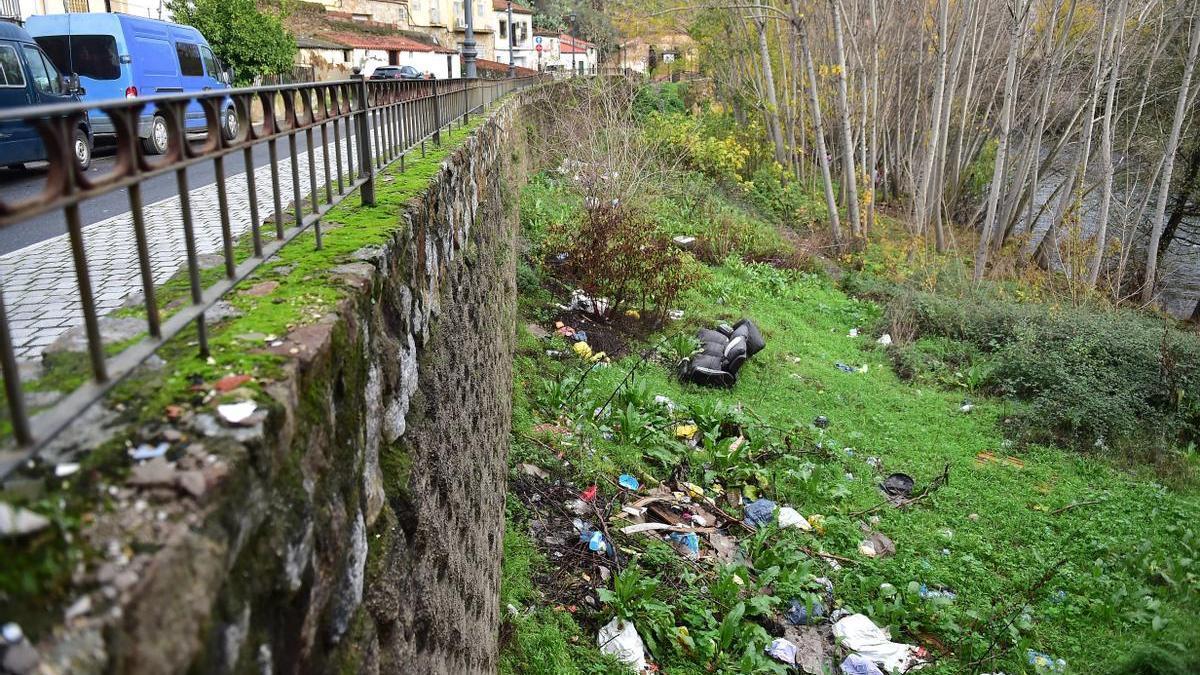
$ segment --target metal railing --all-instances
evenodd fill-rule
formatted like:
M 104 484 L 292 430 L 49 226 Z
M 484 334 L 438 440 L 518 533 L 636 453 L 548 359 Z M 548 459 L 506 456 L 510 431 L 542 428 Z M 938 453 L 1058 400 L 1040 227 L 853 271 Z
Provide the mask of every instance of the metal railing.
M 0 228 L 15 227 L 39 215 L 61 211 L 65 222 L 86 335 L 90 380 L 32 417 L 27 408 L 3 293 L 7 280 L 0 280 L 0 363 L 12 434 L 0 450 L 0 480 L 25 461 L 170 339 L 194 324 L 200 356 L 209 356 L 205 312 L 296 236 L 312 228 L 317 250 L 322 247 L 321 217 L 357 189 L 364 205 L 375 205 L 375 173 L 387 166 L 429 141 L 440 145 L 442 130 L 456 122 L 467 123 L 470 116 L 507 93 L 545 81 L 541 76 L 503 80 L 352 80 L 116 100 L 95 104 L 64 104 L 11 110 L 0 113 L 0 124 L 22 122 L 35 128 L 44 143 L 49 164 L 41 194 L 15 202 L 0 200 Z M 81 205 L 89 199 L 126 189 L 136 245 L 138 267 L 146 325 L 146 336 L 110 357 L 106 355 L 85 244 Z M 141 186 L 153 177 L 175 175 L 186 261 L 189 303 L 169 316 L 161 317 L 148 242 Z M 202 285 L 187 168 L 210 162 L 214 173 L 220 222 L 223 276 L 207 286 Z M 115 127 L 116 145 L 112 171 L 96 178 L 81 170 L 75 158 L 76 131 L 92 112 L 106 114 Z M 224 160 L 241 153 L 247 188 L 252 255 L 240 262 L 236 261 Z M 168 137 L 167 151 L 160 158 L 145 155 L 139 135 L 149 115 L 165 120 Z M 269 157 L 272 204 L 259 204 L 253 148 L 266 145 Z M 202 131 L 187 121 L 198 105 L 203 111 Z M 308 151 L 307 171 L 302 173 L 297 156 L 301 144 Z M 278 144 L 286 142 L 290 163 L 280 163 Z M 273 211 L 269 224 L 259 217 L 259 211 Z M 323 176 L 317 176 L 317 159 L 323 160 Z

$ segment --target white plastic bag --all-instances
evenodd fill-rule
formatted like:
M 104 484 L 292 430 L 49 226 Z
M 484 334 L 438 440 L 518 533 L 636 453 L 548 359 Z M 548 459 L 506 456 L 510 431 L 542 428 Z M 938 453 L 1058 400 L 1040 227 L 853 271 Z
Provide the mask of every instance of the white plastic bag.
M 842 641 L 847 648 L 881 666 L 884 672 L 905 672 L 921 661 L 924 650 L 912 645 L 892 642 L 887 633 L 863 614 L 854 614 L 845 617 L 835 623 L 832 630 L 835 637 Z
M 797 510 L 791 507 L 781 507 L 778 513 L 778 521 L 780 528 L 794 527 L 803 530 L 811 530 L 812 526 Z
M 620 661 L 629 665 L 637 672 L 644 672 L 647 668 L 647 663 L 645 657 L 644 644 L 633 623 L 621 621 L 618 617 L 614 619 L 600 629 L 598 636 L 598 644 L 602 653 L 612 654 Z

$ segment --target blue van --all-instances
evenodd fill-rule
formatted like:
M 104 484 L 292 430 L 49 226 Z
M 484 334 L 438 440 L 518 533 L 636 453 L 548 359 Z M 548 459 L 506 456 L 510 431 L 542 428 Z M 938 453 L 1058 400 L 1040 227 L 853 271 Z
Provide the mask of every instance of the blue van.
M 81 93 L 77 79 L 71 77 L 63 77 L 53 63 L 25 30 L 11 23 L 0 22 L 0 110 L 8 114 L 12 110 L 31 106 L 77 102 Z M 47 160 L 46 149 L 39 133 L 29 124 L 19 119 L 0 119 L 0 163 L 9 168 L 20 169 L 28 162 Z M 88 120 L 83 120 L 75 130 L 72 148 L 81 168 L 86 169 L 90 166 L 92 154 L 92 133 Z
M 197 93 L 231 88 L 232 73 L 224 68 L 201 33 L 193 27 L 117 13 L 68 13 L 30 17 L 25 27 L 61 71 L 77 75 L 88 102 L 176 93 Z M 143 112 L 139 125 L 139 135 L 146 153 L 161 154 L 167 150 L 168 126 L 151 104 Z M 238 134 L 238 117 L 231 101 L 225 100 L 221 123 L 225 138 L 232 139 Z M 206 125 L 202 105 L 193 101 L 186 110 L 186 127 L 190 132 L 203 131 Z M 112 121 L 100 110 L 91 113 L 95 135 L 114 134 Z

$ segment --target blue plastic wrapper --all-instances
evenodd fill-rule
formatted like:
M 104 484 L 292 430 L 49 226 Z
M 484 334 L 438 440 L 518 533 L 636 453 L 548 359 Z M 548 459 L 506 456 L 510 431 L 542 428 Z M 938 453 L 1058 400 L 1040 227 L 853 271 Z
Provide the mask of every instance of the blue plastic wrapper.
M 592 533 L 588 541 L 589 550 L 603 554 L 607 551 L 607 544 L 602 533 L 598 531 Z
M 690 552 L 695 556 L 699 556 L 699 541 L 698 536 L 694 533 L 670 533 L 670 539 L 687 547 Z
M 776 505 L 773 501 L 766 499 L 758 499 L 745 507 L 745 517 L 744 522 L 748 525 L 755 528 L 771 523 L 774 519 L 774 514 Z
M 858 654 L 851 654 L 841 663 L 841 670 L 844 675 L 883 675 L 882 671 L 871 661 L 864 657 Z
M 1057 659 L 1047 654 L 1035 651 L 1031 649 L 1026 651 L 1027 663 L 1034 667 L 1034 671 L 1040 675 L 1047 674 L 1053 674 L 1058 675 L 1066 672 L 1067 665 L 1064 659 L 1059 658 Z
M 813 603 L 811 616 L 809 613 L 807 605 L 797 599 L 793 599 L 789 609 L 786 613 L 786 618 L 792 625 L 807 625 L 810 623 L 815 623 L 825 616 L 825 608 L 819 600 Z
M 639 482 L 634 476 L 627 474 L 621 474 L 618 479 L 618 483 L 623 487 L 630 490 L 638 490 L 640 486 Z

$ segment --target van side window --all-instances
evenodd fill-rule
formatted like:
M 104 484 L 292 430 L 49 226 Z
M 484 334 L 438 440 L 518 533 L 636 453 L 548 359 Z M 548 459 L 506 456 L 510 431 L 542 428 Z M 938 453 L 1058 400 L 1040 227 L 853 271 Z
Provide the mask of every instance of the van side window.
M 176 50 L 182 76 L 202 76 L 204 73 L 198 45 L 190 43 L 180 42 L 176 42 Z
M 35 47 L 25 46 L 23 50 L 36 88 L 42 93 L 61 94 L 61 84 L 58 72 L 43 56 L 41 50 Z
M 14 47 L 4 45 L 0 45 L 0 85 L 8 87 L 19 87 L 23 88 L 25 85 L 25 78 L 23 69 L 18 55 Z
M 220 79 L 221 69 L 215 56 L 209 47 L 200 46 L 204 67 L 209 77 L 215 79 Z
M 54 65 L 60 70 L 96 80 L 114 80 L 119 78 L 121 73 L 118 51 L 115 38 L 109 35 L 53 35 L 34 38 Z

